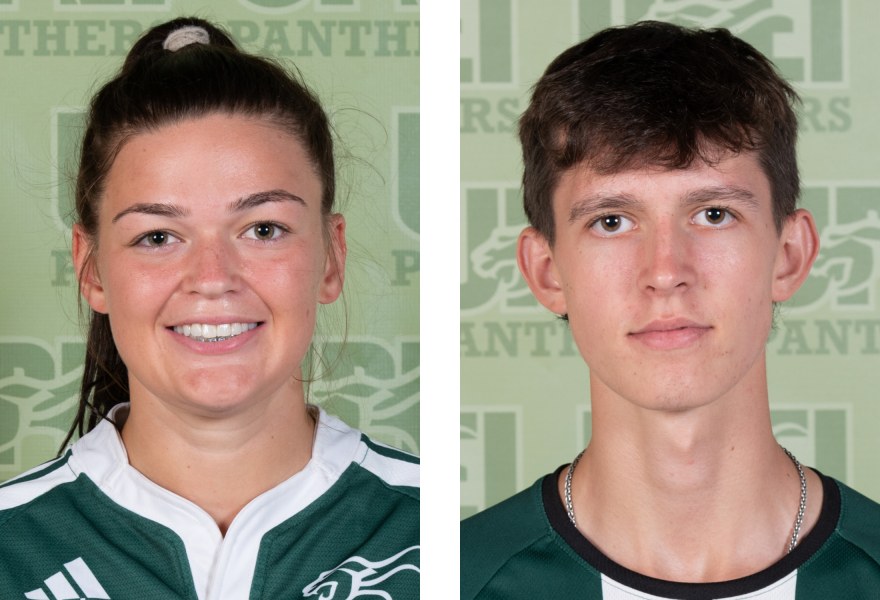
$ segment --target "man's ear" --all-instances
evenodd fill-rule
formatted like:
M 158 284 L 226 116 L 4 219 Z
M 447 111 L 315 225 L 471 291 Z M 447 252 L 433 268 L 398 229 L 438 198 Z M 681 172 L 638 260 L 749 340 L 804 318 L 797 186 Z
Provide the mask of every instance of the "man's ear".
M 99 313 L 107 314 L 105 294 L 95 264 L 94 243 L 78 223 L 73 226 L 72 249 L 73 263 L 79 286 L 79 290 L 92 309 Z
M 818 253 L 819 247 L 819 236 L 812 215 L 804 209 L 799 209 L 786 218 L 780 237 L 779 247 L 775 264 L 772 292 L 774 302 L 782 302 L 791 298 L 807 278 Z
M 517 247 L 517 263 L 522 274 L 533 294 L 540 303 L 557 315 L 563 315 L 568 312 L 562 285 L 559 277 L 551 247 L 545 236 L 532 227 L 527 227 L 519 236 Z
M 326 229 L 329 240 L 323 276 L 319 288 L 318 301 L 323 304 L 333 303 L 341 293 L 343 287 L 347 249 L 345 232 L 346 226 L 344 218 L 341 214 L 333 214 L 328 217 Z

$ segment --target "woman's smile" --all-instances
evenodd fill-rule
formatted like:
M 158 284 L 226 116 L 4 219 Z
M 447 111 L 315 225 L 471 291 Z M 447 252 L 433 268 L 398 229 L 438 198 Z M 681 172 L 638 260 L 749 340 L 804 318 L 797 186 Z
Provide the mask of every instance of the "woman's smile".
M 212 324 L 202 323 L 196 323 L 173 327 L 173 331 L 186 337 L 202 342 L 215 342 L 222 341 L 229 338 L 236 337 L 257 327 L 260 324 L 256 322 L 245 323 L 237 322 L 231 323 Z

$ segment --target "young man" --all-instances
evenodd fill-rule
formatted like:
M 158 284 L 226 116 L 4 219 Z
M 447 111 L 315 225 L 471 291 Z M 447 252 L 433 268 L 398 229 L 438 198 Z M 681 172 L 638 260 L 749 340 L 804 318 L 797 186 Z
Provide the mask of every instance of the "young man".
M 725 30 L 696 31 L 650 22 L 601 32 L 558 56 L 541 78 L 520 124 L 525 170 L 523 180 L 525 210 L 532 226 L 520 234 L 518 264 L 533 293 L 544 306 L 565 318 L 590 372 L 593 436 L 583 455 L 518 495 L 462 523 L 461 598 L 551 598 L 612 599 L 659 598 L 786 600 L 880 598 L 880 506 L 838 482 L 802 465 L 774 440 L 769 413 L 765 351 L 776 303 L 789 299 L 806 279 L 819 245 L 811 214 L 795 207 L 800 188 L 795 152 L 797 122 L 792 106 L 798 98 L 763 55 Z

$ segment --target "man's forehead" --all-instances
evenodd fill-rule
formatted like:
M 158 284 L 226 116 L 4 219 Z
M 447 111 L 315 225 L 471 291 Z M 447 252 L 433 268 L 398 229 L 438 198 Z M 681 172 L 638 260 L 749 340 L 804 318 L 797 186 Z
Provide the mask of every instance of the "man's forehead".
M 634 179 L 645 181 L 661 181 L 673 179 L 698 181 L 711 179 L 716 180 L 737 180 L 742 179 L 757 187 L 770 187 L 770 182 L 760 162 L 759 154 L 755 151 L 747 151 L 735 152 L 719 150 L 707 156 L 698 156 L 687 164 L 670 166 L 659 162 L 649 162 L 645 160 L 634 160 L 619 168 L 607 169 L 593 161 L 585 160 L 561 172 L 559 176 L 559 184 L 575 181 L 580 185 L 602 186 L 623 185 Z
M 661 173 L 680 170 L 687 170 L 705 165 L 712 167 L 738 157 L 749 159 L 758 164 L 760 154 L 757 149 L 743 148 L 735 150 L 714 142 L 701 139 L 694 148 L 682 149 L 673 144 L 656 148 L 648 147 L 638 150 L 629 150 L 612 146 L 592 149 L 584 158 L 561 172 L 578 171 L 586 171 L 600 175 L 612 175 L 625 172 L 646 170 Z

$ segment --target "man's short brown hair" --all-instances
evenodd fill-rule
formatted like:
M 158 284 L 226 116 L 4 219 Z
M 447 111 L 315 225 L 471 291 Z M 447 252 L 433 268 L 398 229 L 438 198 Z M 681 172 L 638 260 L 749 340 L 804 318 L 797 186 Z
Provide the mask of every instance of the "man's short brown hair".
M 555 239 L 552 198 L 562 172 L 582 164 L 604 175 L 649 165 L 675 169 L 688 167 L 696 158 L 714 164 L 728 152 L 757 151 L 760 164 L 770 183 L 775 225 L 780 231 L 784 218 L 795 211 L 800 186 L 796 155 L 797 120 L 793 107 L 800 99 L 765 56 L 724 29 L 694 30 L 667 23 L 647 21 L 628 26 L 603 30 L 562 53 L 552 62 L 534 88 L 530 104 L 518 123 L 524 163 L 523 187 L 525 211 L 530 223 L 552 244 Z

